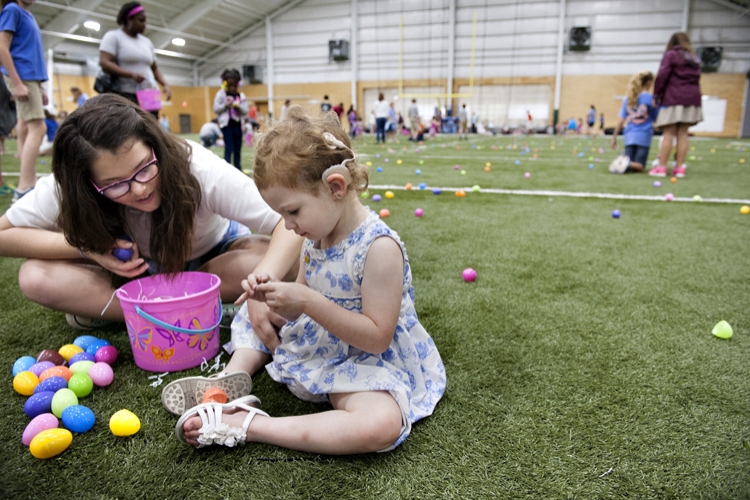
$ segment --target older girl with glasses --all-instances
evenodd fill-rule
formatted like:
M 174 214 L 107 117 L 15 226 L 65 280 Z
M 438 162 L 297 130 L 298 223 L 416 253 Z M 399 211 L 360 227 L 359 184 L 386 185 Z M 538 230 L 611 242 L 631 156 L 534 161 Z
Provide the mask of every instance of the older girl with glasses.
M 116 298 L 107 306 L 117 285 L 147 273 L 175 273 L 186 270 L 200 270 L 220 276 L 222 301 L 232 302 L 243 293 L 241 282 L 251 273 L 264 273 L 279 280 L 293 278 L 303 239 L 286 230 L 280 216 L 264 202 L 252 180 L 197 143 L 186 141 L 164 132 L 155 118 L 121 96 L 104 93 L 87 101 L 64 121 L 56 135 L 52 164 L 53 175 L 39 179 L 36 189 L 10 208 L 0 219 L 0 255 L 25 258 L 19 273 L 19 286 L 27 298 L 53 310 L 65 312 L 71 326 L 90 326 L 92 320 L 123 321 L 123 315 Z M 283 321 L 271 315 L 267 307 L 257 307 L 253 313 L 256 321 L 273 331 L 272 323 Z M 112 254 L 118 248 L 129 248 L 133 254 L 123 262 Z

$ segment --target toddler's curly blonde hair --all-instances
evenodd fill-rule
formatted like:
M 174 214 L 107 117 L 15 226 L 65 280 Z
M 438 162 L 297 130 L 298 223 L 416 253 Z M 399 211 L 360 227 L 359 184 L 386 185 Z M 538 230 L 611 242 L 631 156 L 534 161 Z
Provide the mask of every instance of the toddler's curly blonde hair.
M 278 122 L 257 141 L 254 160 L 254 180 L 259 190 L 275 186 L 317 194 L 322 184 L 322 175 L 325 170 L 355 156 L 351 149 L 332 149 L 324 137 L 324 133 L 330 133 L 349 148 L 352 148 L 349 138 L 342 128 L 337 116 L 333 111 L 316 118 L 310 115 L 301 105 L 290 106 L 285 118 Z M 358 194 L 366 190 L 369 178 L 369 169 L 355 159 L 346 163 L 352 179 L 348 189 L 354 189 Z

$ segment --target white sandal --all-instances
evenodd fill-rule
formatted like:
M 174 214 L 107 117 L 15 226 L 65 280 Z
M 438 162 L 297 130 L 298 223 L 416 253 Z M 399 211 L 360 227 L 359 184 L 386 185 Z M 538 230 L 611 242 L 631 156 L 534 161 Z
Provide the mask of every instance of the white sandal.
M 201 403 L 204 393 L 211 388 L 221 388 L 227 395 L 227 400 L 232 401 L 250 394 L 252 390 L 252 378 L 248 373 L 242 372 L 222 373 L 212 375 L 208 377 L 199 376 L 182 378 L 169 383 L 162 389 L 161 401 L 166 410 L 175 415 L 180 416 L 186 411 Z
M 201 417 L 202 425 L 199 431 L 198 448 L 216 444 L 231 447 L 238 445 L 244 445 L 249 425 L 256 415 L 268 416 L 270 415 L 249 404 L 256 403 L 260 406 L 260 400 L 254 396 L 247 396 L 227 404 L 211 403 L 205 403 L 192 408 L 181 416 L 176 425 L 175 432 L 177 439 L 185 444 L 189 444 L 184 435 L 184 423 L 190 418 L 197 416 Z M 244 410 L 249 411 L 241 427 L 233 427 L 222 422 L 222 413 L 226 410 Z

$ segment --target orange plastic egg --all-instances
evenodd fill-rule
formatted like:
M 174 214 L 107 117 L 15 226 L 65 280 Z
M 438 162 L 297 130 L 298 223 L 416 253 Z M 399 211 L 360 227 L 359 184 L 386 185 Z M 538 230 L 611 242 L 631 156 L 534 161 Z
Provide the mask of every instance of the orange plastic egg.
M 381 218 L 385 218 L 390 216 L 390 211 L 387 209 L 381 209 L 379 213 L 379 215 Z
M 466 194 L 464 190 L 458 190 L 455 192 L 455 196 L 460 197 L 465 197 L 466 195 Z
M 203 395 L 201 403 L 218 403 L 223 404 L 227 402 L 228 398 L 226 392 L 220 388 L 217 387 L 213 388 L 209 388 Z
M 56 366 L 46 370 L 40 375 L 39 380 L 41 382 L 51 377 L 56 376 L 63 377 L 67 381 L 69 381 L 73 374 L 68 367 L 61 366 Z
M 406 190 L 411 190 L 413 187 L 412 183 L 407 183 L 405 187 Z

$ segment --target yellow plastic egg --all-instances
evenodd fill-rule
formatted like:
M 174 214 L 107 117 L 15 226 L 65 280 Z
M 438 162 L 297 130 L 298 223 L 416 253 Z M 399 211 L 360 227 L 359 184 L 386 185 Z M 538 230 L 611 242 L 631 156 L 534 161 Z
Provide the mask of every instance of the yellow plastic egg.
M 485 167 L 487 168 L 491 167 L 491 163 L 490 162 L 486 162 Z
M 73 344 L 68 344 L 63 346 L 58 350 L 59 354 L 65 358 L 66 362 L 70 360 L 73 356 L 84 351 L 82 348 Z
M 123 409 L 112 415 L 109 425 L 112 432 L 115 436 L 130 436 L 138 432 L 141 426 L 139 418 L 129 410 Z
M 394 194 L 392 191 L 386 191 L 385 193 L 385 197 L 388 199 L 393 199 L 395 195 Z
M 740 212 L 742 215 L 746 215 L 750 214 L 750 206 L 749 206 L 746 205 L 741 207 Z
M 400 159 L 398 159 L 397 162 L 398 165 L 401 165 L 402 164 L 402 160 Z
M 66 429 L 59 428 L 43 430 L 33 438 L 30 444 L 30 451 L 33 456 L 39 459 L 45 459 L 53 457 L 64 451 L 72 443 L 72 433 Z
M 14 389 L 20 394 L 24 396 L 30 396 L 33 394 L 36 387 L 40 382 L 39 378 L 33 373 L 29 371 L 23 371 L 14 376 L 13 385 Z
M 366 164 L 366 166 L 370 167 L 372 166 L 372 162 L 371 161 L 367 161 Z

